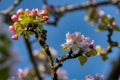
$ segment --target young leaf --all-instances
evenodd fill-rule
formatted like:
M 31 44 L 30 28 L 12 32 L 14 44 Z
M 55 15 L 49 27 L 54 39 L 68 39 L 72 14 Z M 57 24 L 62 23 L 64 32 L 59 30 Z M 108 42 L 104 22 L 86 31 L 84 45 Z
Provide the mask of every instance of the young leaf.
M 113 28 L 112 26 L 113 30 L 118 31 L 120 31 L 120 28 L 117 26 L 113 26 Z
M 78 59 L 81 65 L 83 66 L 87 61 L 87 57 L 85 56 L 79 56 Z
M 88 56 L 93 56 L 97 55 L 97 51 L 95 49 L 91 49 L 90 51 L 85 54 Z
M 105 16 L 101 18 L 101 20 L 104 24 L 108 25 L 106 24 L 109 24 L 109 20 L 110 21 L 108 17 L 106 16 Z
M 104 25 L 100 25 L 97 27 L 97 31 L 104 31 L 106 27 Z
M 105 61 L 108 59 L 107 55 L 102 55 L 102 60 Z
M 21 35 L 23 31 L 21 27 L 18 27 L 16 31 L 17 33 L 18 38 L 20 35 Z

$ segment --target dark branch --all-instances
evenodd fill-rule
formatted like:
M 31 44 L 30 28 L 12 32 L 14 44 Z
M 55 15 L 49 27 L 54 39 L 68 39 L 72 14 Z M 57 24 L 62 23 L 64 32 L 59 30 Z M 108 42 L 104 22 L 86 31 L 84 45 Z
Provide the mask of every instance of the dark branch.
M 108 44 L 107 48 L 104 50 L 102 54 L 107 54 L 111 52 L 112 52 L 112 48 L 115 47 L 116 47 L 120 48 L 120 44 L 118 42 L 112 41 L 113 29 L 108 29 L 108 36 L 107 34 L 108 41 L 107 39 Z
M 107 80 L 118 80 L 120 76 L 120 54 L 118 58 L 112 65 L 113 65 L 113 66 L 109 75 L 108 76 Z
M 56 70 L 60 67 L 62 66 L 62 62 L 63 62 L 69 59 L 73 59 L 79 57 L 81 54 L 80 53 L 74 54 L 73 55 L 71 50 L 68 54 L 58 57 L 56 60 L 55 70 Z
M 37 64 L 32 53 L 32 50 L 31 45 L 29 41 L 30 40 L 28 40 L 24 38 L 24 39 L 26 46 L 27 49 L 29 54 L 30 59 L 36 72 L 36 74 L 39 80 L 42 80 L 41 75 L 40 77 L 39 71 L 37 65 Z
M 51 72 L 53 79 L 54 80 L 58 80 L 56 71 L 55 70 L 54 66 L 54 62 L 50 51 L 49 48 L 48 44 L 44 41 L 46 41 L 46 33 L 48 33 L 44 30 L 41 31 L 43 32 L 38 31 L 34 29 L 33 32 L 34 32 L 37 39 L 39 43 L 45 51 L 48 57 L 50 64 Z

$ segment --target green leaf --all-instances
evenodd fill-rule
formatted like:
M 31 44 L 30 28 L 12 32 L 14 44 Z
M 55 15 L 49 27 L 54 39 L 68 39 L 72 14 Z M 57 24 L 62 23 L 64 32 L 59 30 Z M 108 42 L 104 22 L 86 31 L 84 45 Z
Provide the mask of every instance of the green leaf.
M 112 26 L 113 30 L 118 31 L 120 31 L 120 28 L 117 26 L 113 26 L 113 28 Z
M 65 46 L 61 46 L 61 50 L 67 50 L 69 49 Z
M 108 17 L 106 16 L 105 16 L 101 18 L 101 21 L 105 24 L 109 24 L 109 20 L 110 21 Z
M 106 27 L 104 25 L 100 25 L 97 27 L 97 31 L 104 31 Z
M 87 61 L 87 57 L 83 56 L 79 56 L 78 59 L 81 65 L 83 66 Z
M 17 33 L 18 38 L 22 33 L 23 31 L 24 30 L 20 27 L 18 27 L 16 31 Z
M 20 25 L 19 22 L 15 22 L 13 25 L 16 27 Z
M 97 51 L 95 49 L 91 49 L 90 51 L 85 54 L 88 56 L 93 56 L 97 55 Z
M 102 55 L 102 60 L 105 61 L 109 58 L 108 57 L 107 55 Z
M 38 26 L 39 30 L 43 31 L 41 30 L 43 30 L 43 26 L 41 25 Z
M 44 16 L 42 16 L 37 19 L 41 22 L 43 22 L 45 20 Z

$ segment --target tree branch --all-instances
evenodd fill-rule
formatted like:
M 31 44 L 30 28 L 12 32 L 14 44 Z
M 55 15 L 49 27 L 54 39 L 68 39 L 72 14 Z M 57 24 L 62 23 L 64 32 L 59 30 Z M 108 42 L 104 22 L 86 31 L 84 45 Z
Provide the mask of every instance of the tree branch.
M 7 7 L 9 8 L 3 11 L 0 11 L 4 14 L 11 14 L 16 7 L 23 1 L 21 0 L 14 0 L 14 2 L 11 6 Z
M 120 54 L 118 58 L 113 64 L 113 66 L 109 75 L 108 76 L 107 80 L 118 80 L 120 76 Z
M 67 5 L 59 7 L 57 9 L 56 8 L 54 12 L 56 13 L 52 14 L 55 18 L 54 22 L 49 22 L 46 24 L 51 25 L 56 25 L 60 19 L 65 13 L 70 12 L 81 10 L 85 10 L 87 8 L 100 6 L 113 5 L 117 6 L 119 9 L 120 5 L 120 1 L 119 0 L 115 1 L 113 1 L 107 0 L 109 1 L 104 1 L 96 3 L 89 4 L 85 4 L 73 5 Z M 56 16 L 58 18 L 56 21 Z
M 56 71 L 55 70 L 54 66 L 54 62 L 50 51 L 49 48 L 48 44 L 44 41 L 46 41 L 46 35 L 47 31 L 43 30 L 41 31 L 43 32 L 38 31 L 34 29 L 33 32 L 35 33 L 35 37 L 36 37 L 39 43 L 45 51 L 48 56 L 48 57 L 50 64 L 51 72 L 53 79 L 54 80 L 58 80 Z
M 111 40 L 113 33 L 113 29 L 108 29 L 108 36 L 107 34 L 108 39 L 108 41 L 107 39 L 108 44 L 107 48 L 104 50 L 102 54 L 107 54 L 111 52 L 112 52 L 112 48 L 115 47 L 116 47 L 120 48 L 120 44 L 118 42 L 112 41 L 112 38 Z
M 74 54 L 73 55 L 71 50 L 68 54 L 58 57 L 56 60 L 55 70 L 56 70 L 60 67 L 62 66 L 62 62 L 63 62 L 69 59 L 73 59 L 79 57 L 81 54 L 80 53 Z
M 37 64 L 32 53 L 32 50 L 31 45 L 29 41 L 30 40 L 25 39 L 25 38 L 24 36 L 24 41 L 26 45 L 27 51 L 28 49 L 29 56 L 35 70 L 37 76 L 39 80 L 42 80 L 42 78 L 39 73 L 39 71 L 37 65 Z

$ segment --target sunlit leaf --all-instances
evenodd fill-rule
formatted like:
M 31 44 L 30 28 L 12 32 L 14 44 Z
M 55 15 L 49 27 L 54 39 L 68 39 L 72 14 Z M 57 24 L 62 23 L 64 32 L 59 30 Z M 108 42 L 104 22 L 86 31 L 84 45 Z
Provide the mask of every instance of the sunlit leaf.
M 101 25 L 100 24 L 97 28 L 97 31 L 104 31 L 106 27 L 107 26 Z
M 113 30 L 118 31 L 120 31 L 120 28 L 117 26 L 113 26 L 113 28 L 112 26 Z
M 101 18 L 102 23 L 107 24 L 109 24 L 109 18 L 106 16 L 105 16 Z
M 88 56 L 93 56 L 97 55 L 97 51 L 95 49 L 91 49 L 90 51 L 85 54 Z
M 102 60 L 105 61 L 109 58 L 108 57 L 107 55 L 102 55 Z
M 87 57 L 83 56 L 79 56 L 78 59 L 81 65 L 83 66 L 87 61 Z

